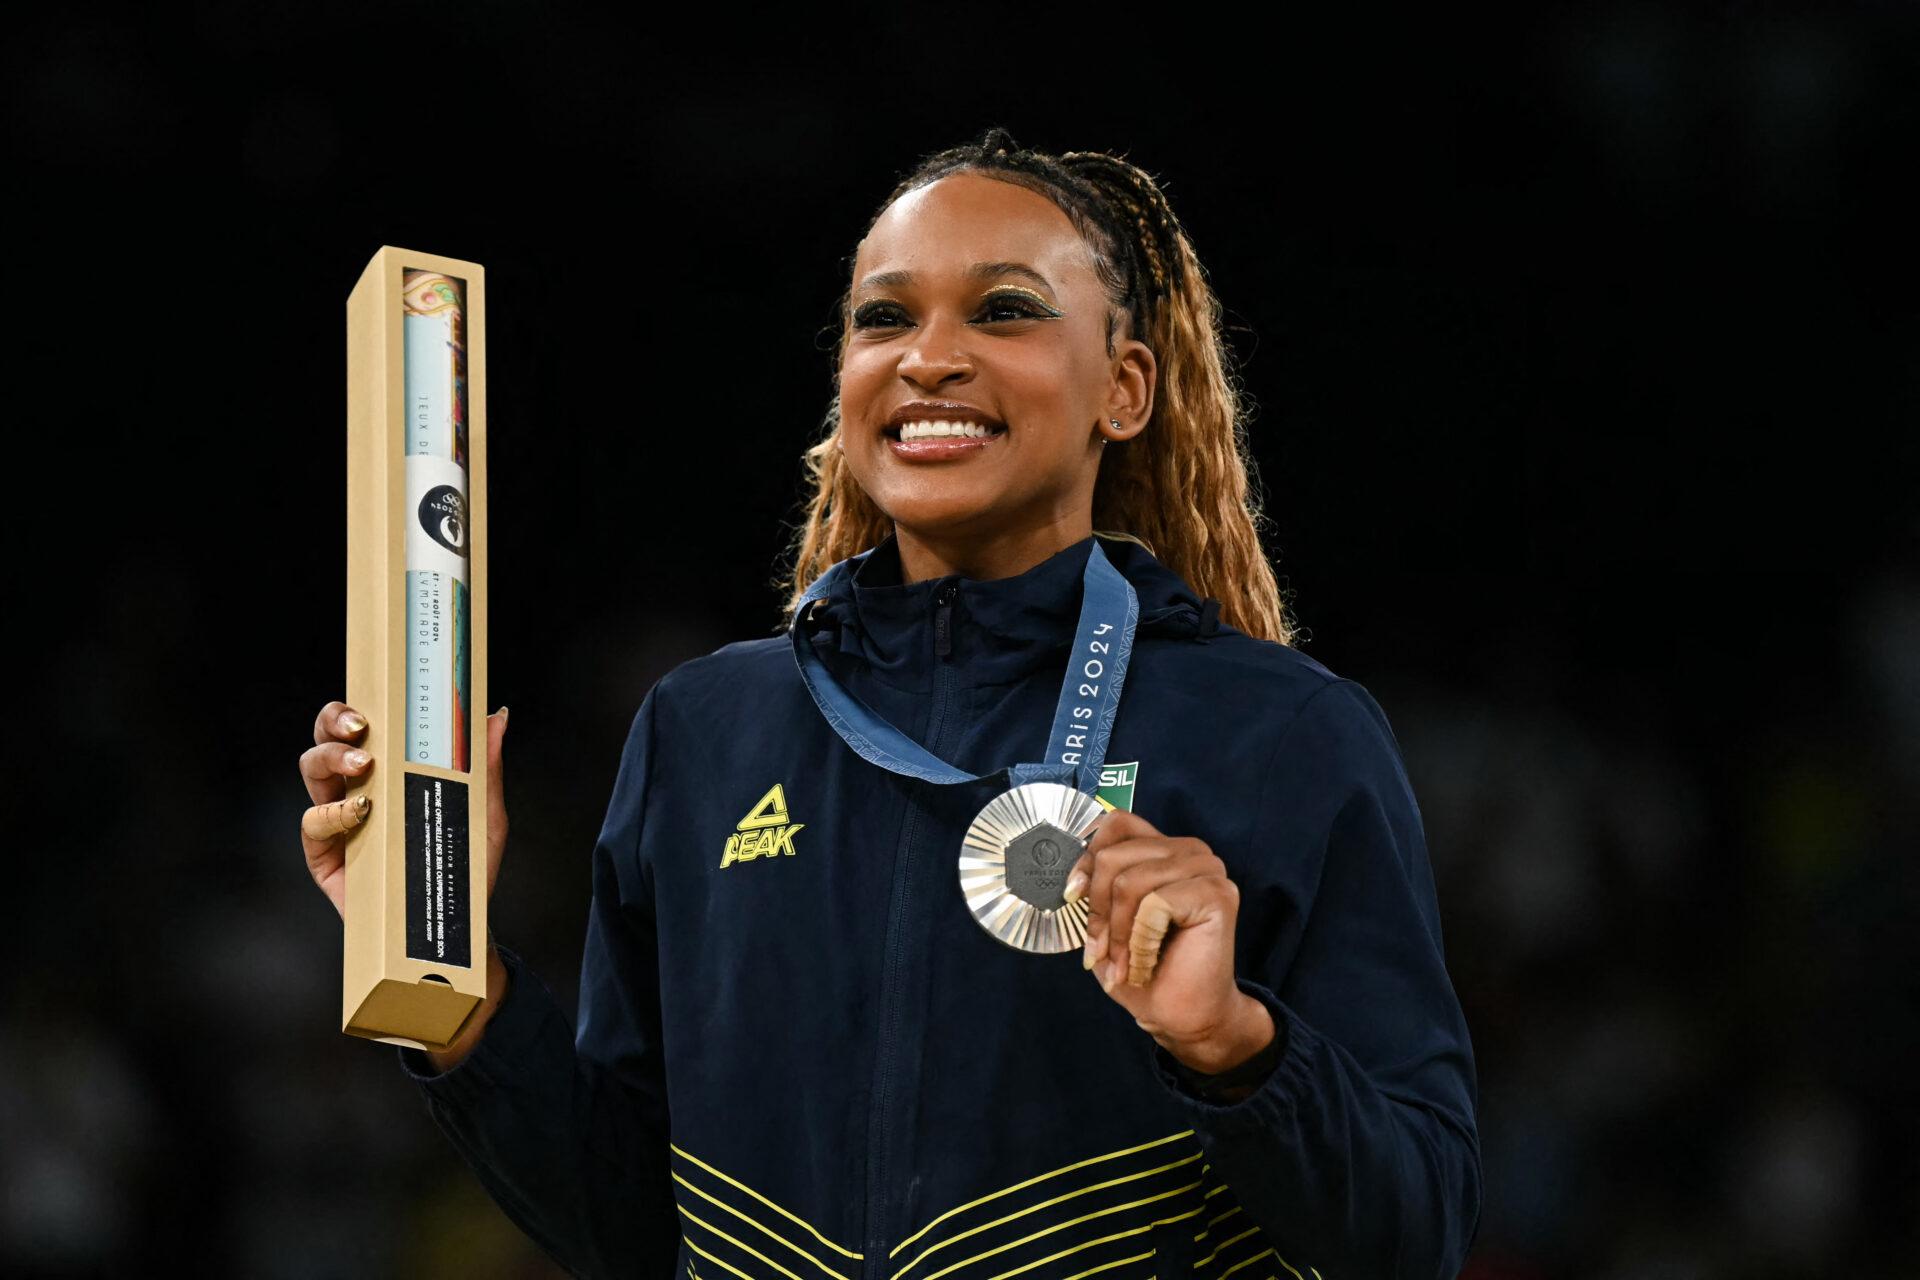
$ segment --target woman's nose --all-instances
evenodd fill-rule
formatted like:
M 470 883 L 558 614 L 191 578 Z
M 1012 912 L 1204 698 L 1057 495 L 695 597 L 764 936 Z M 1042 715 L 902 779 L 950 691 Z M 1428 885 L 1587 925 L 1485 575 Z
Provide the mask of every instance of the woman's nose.
M 902 353 L 898 367 L 901 376 L 920 384 L 930 386 L 945 382 L 956 374 L 971 374 L 973 360 L 958 335 L 938 324 L 929 324 L 914 336 Z

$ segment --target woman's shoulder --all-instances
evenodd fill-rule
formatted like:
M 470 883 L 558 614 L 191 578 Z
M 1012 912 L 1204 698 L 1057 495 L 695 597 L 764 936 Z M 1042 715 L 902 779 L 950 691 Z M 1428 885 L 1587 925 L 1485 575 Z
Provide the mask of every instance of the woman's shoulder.
M 1250 712 L 1271 741 L 1289 743 L 1292 749 L 1383 758 L 1382 747 L 1398 753 L 1398 743 L 1386 711 L 1363 681 L 1338 671 L 1296 647 L 1253 637 L 1224 624 L 1202 642 L 1173 645 L 1162 650 L 1164 665 L 1158 666 L 1159 679 L 1185 685 L 1190 694 L 1211 704 Z
M 1151 650 L 1162 673 L 1199 684 L 1218 696 L 1273 710 L 1299 706 L 1330 684 L 1352 683 L 1317 659 L 1293 646 L 1253 637 L 1223 622 L 1205 638 L 1170 641 Z
M 727 643 L 708 653 L 684 660 L 663 675 L 657 685 L 664 696 L 695 696 L 714 691 L 728 692 L 735 697 L 774 687 L 788 680 L 795 670 L 795 660 L 790 639 L 783 634 Z

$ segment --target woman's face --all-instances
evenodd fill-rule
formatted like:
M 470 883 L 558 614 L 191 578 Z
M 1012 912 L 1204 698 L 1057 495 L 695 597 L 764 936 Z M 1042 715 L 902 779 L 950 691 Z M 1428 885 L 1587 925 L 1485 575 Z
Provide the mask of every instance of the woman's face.
M 1122 333 L 1108 356 L 1105 320 L 1108 304 L 1087 248 L 1063 211 L 1045 197 L 1021 187 L 968 172 L 948 176 L 899 198 L 881 217 L 857 250 L 850 305 L 854 325 L 840 367 L 840 446 L 856 481 L 880 509 L 898 525 L 926 538 L 993 536 L 1063 527 L 1078 531 L 1088 527 L 1103 437 L 1122 440 L 1138 434 L 1151 413 L 1155 365 L 1150 349 Z M 1006 429 L 981 442 L 902 443 L 891 416 L 914 401 L 951 401 Z

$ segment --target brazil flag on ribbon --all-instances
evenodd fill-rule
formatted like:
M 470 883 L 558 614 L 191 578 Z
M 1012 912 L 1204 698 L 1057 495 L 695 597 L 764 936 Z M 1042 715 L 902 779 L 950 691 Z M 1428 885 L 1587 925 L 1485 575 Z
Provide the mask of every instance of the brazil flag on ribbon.
M 1106 764 L 1102 766 L 1095 798 L 1110 809 L 1123 809 L 1131 811 L 1138 766 L 1138 761 L 1119 764 Z

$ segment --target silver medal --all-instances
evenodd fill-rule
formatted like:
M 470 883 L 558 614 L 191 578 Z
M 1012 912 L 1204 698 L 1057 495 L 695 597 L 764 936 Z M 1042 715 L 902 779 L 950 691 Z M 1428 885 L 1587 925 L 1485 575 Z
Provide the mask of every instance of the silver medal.
M 1050 954 L 1079 950 L 1086 944 L 1087 897 L 1070 904 L 1062 898 L 1066 877 L 1085 849 L 1092 830 L 1107 808 L 1085 792 L 1057 783 L 1034 781 L 999 794 L 979 811 L 965 835 L 959 858 L 959 882 L 966 904 L 982 928 L 1004 944 L 1031 953 Z

